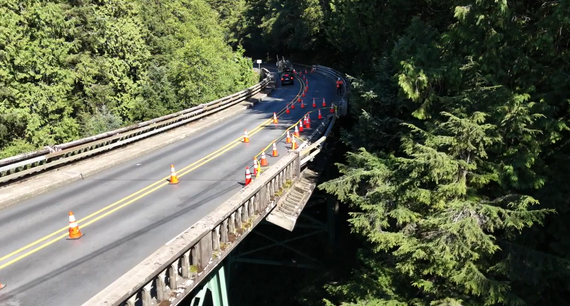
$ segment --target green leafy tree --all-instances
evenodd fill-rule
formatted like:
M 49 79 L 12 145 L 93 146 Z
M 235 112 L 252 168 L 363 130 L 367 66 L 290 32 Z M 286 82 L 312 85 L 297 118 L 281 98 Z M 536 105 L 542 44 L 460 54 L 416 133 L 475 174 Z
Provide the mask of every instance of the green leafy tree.
M 243 50 L 233 51 L 226 41 L 227 30 L 214 10 L 203 0 L 150 1 L 73 0 L 23 1 L 7 0 L 0 3 L 0 148 L 3 157 L 46 146 L 73 140 L 85 134 L 100 132 L 103 127 L 115 127 L 117 123 L 128 124 L 157 117 L 224 96 L 253 85 L 256 81 L 250 61 L 243 57 Z M 108 112 L 119 116 L 106 124 L 91 126 L 93 118 L 106 117 Z M 103 116 L 100 109 L 106 109 Z M 86 130 L 81 127 L 92 126 Z

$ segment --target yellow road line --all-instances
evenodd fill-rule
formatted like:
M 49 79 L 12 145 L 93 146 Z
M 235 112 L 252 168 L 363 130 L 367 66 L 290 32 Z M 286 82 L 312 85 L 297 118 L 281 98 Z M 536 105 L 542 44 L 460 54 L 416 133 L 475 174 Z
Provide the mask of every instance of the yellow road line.
M 164 181 L 153 188 L 122 204 L 109 211 L 106 212 L 81 225 L 82 229 L 109 215 L 127 206 L 148 195 L 169 184 L 170 183 Z M 180 173 L 177 177 L 182 177 L 197 169 L 207 163 L 222 155 L 233 148 L 241 144 L 241 142 L 235 142 L 229 146 L 228 146 L 222 151 L 217 152 L 215 155 L 210 154 L 209 159 L 205 160 L 205 158 L 201 159 L 201 161 L 196 162 L 191 165 L 192 168 L 187 167 L 186 171 Z M 32 250 L 2 265 L 0 265 L 0 270 L 28 256 L 33 254 L 54 243 L 68 236 L 68 234 L 63 234 Z M 21 249 L 2 258 L 6 258 L 15 255 L 23 250 L 27 249 L 34 245 L 38 244 L 62 232 L 61 230 L 49 235 Z M 260 128 L 255 131 L 249 135 L 254 135 L 263 130 Z M 123 201 L 129 197 L 116 202 L 117 204 Z M 111 207 L 110 204 L 106 209 Z
M 300 84 L 301 84 L 300 89 L 293 101 L 289 103 L 287 103 L 286 107 L 282 109 L 277 115 L 279 118 L 285 111 L 286 113 L 286 108 L 290 104 L 298 103 L 297 102 L 297 100 L 300 96 L 304 90 L 305 86 L 306 88 L 305 82 L 303 82 L 301 78 L 300 78 L 296 73 L 295 76 Z M 256 159 L 264 152 L 270 148 L 268 147 L 271 147 L 273 142 L 277 142 L 285 136 L 287 131 L 290 130 L 304 118 L 300 118 L 296 123 L 292 125 L 288 128 L 279 136 L 271 142 L 263 149 L 256 155 L 253 157 Z M 312 111 L 307 112 L 311 114 Z
M 270 144 L 260 151 L 254 158 L 257 159 L 262 153 L 266 151 L 271 147 L 273 142 L 277 142 L 279 141 L 286 136 L 287 131 L 292 130 L 299 122 L 303 120 L 303 118 L 300 119 L 289 127 L 279 136 L 271 142 L 270 143 Z M 301 138 L 293 135 L 292 136 L 304 141 L 305 140 Z M 315 110 L 305 113 L 308 114 L 314 111 Z
M 140 190 L 113 203 L 77 221 L 78 223 L 86 221 L 109 209 L 122 203 L 123 202 L 140 194 L 163 182 L 169 178 L 169 175 L 150 185 L 145 187 Z M 0 258 L 0 262 L 10 257 L 44 241 L 54 236 L 67 230 L 69 227 L 64 227 L 50 234 L 11 253 Z M 205 160 L 209 160 L 214 155 L 221 151 L 226 153 L 226 149 L 235 143 L 240 143 L 242 137 L 241 137 L 234 140 L 228 144 L 221 148 L 204 157 L 193 163 L 181 169 L 179 172 L 183 172 L 188 169 Z M 267 123 L 268 119 L 261 124 L 252 130 L 253 132 L 249 134 L 253 135 L 264 127 L 263 125 Z
M 78 223 L 86 221 L 94 217 L 94 219 L 81 225 L 83 228 L 138 200 L 163 187 L 169 184 L 165 181 L 170 177 L 167 176 L 162 179 L 148 186 L 101 209 L 77 221 Z M 241 143 L 242 137 L 239 137 L 226 145 L 195 162 L 179 170 L 179 177 L 183 176 L 225 153 Z M 35 241 L 15 251 L 0 258 L 0 262 L 37 245 L 55 236 L 68 230 L 68 227 L 64 227 Z M 64 238 L 69 234 L 63 234 L 32 250 L 0 266 L 0 270 Z M 261 131 L 272 121 L 272 118 L 266 120 L 247 133 L 252 136 Z M 304 89 L 303 83 L 293 101 L 296 102 L 296 100 Z M 130 199 L 131 200 L 101 215 L 101 213 L 114 207 Z M 285 111 L 285 107 L 278 112 L 280 117 Z

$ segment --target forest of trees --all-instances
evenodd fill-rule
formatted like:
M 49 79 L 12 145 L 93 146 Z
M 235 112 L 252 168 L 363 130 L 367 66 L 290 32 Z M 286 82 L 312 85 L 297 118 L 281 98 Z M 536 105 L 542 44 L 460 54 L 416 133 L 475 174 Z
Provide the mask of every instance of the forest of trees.
M 570 94 L 570 1 L 422 0 L 377 1 L 373 0 L 249 0 L 244 1 L 215 1 L 219 11 L 232 12 L 242 10 L 242 14 L 226 13 L 228 35 L 234 45 L 242 44 L 251 55 L 285 54 L 300 62 L 325 64 L 350 74 L 353 91 L 350 101 L 351 121 L 343 131 L 343 140 L 350 148 L 344 163 L 337 165 L 342 175 L 319 186 L 350 207 L 349 221 L 353 239 L 361 239 L 364 247 L 358 251 L 359 265 L 347 279 L 326 286 L 326 301 L 303 301 L 311 305 L 569 305 L 567 297 L 570 292 L 570 244 L 569 221 L 570 185 L 567 179 L 570 168 L 569 98 Z
M 3 0 L 0 4 L 0 158 L 96 134 L 177 111 L 245 89 L 259 81 L 252 71 L 252 62 L 243 56 L 243 49 L 229 47 L 225 27 L 220 23 L 218 13 L 204 0 L 131 0 L 127 1 L 109 0 Z
M 322 286 L 326 296 L 299 299 L 306 305 L 432 305 L 567 305 L 570 288 L 570 184 L 566 178 L 570 170 L 570 1 L 444 0 L 134 0 L 130 1 L 106 0 L 4 0 L 0 6 L 0 148 L 2 157 L 162 115 L 236 91 L 256 82 L 246 55 L 271 59 L 276 54 L 291 56 L 295 62 L 322 63 L 351 75 L 350 116 L 342 132 L 342 139 L 349 149 L 343 163 L 336 165 L 342 175 L 318 186 L 349 207 L 350 239 L 361 241 L 362 248 L 357 251 L 358 265 L 347 278 Z

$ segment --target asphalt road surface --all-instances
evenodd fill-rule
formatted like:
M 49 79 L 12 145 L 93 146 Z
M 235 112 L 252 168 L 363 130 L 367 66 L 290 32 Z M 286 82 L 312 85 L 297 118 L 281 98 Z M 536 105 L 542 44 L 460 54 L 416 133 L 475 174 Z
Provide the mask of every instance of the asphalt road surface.
M 272 124 L 262 129 L 255 129 L 291 101 L 299 91 L 299 81 L 293 86 L 277 87 L 270 96 L 254 107 L 212 128 L 204 130 L 161 149 L 108 170 L 4 209 L 0 210 L 0 283 L 8 285 L 0 293 L 0 306 L 77 306 L 84 303 L 163 245 L 220 205 L 243 187 L 246 166 L 251 166 L 253 157 L 312 108 L 312 98 L 317 98 L 318 107 L 325 96 L 327 104 L 336 99 L 333 82 L 318 74 L 308 74 L 309 89 L 306 95 L 306 107 L 301 109 L 299 103 L 291 113 L 280 116 L 278 125 Z M 68 213 L 71 209 L 74 213 L 84 236 L 78 240 L 68 240 Z M 168 185 L 171 163 L 176 167 L 180 181 L 179 185 Z M 277 144 L 280 156 L 286 156 L 288 145 L 283 141 Z M 245 128 L 250 133 L 250 143 L 245 144 L 240 141 Z M 281 157 L 271 157 L 270 148 L 266 153 L 270 166 Z M 317 113 L 311 115 L 313 129 L 317 122 Z M 311 129 L 302 133 L 301 137 L 310 135 Z

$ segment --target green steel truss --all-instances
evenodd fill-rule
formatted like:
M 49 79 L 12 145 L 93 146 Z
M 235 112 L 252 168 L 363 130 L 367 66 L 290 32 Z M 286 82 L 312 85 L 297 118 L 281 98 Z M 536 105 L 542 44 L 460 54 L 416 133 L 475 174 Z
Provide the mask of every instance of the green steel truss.
M 227 285 L 226 278 L 226 265 L 225 262 L 219 265 L 215 271 L 210 274 L 201 288 L 194 291 L 190 304 L 186 304 L 182 303 L 181 305 L 198 306 L 229 306 Z
M 292 267 L 308 269 L 324 269 L 323 265 L 319 260 L 308 255 L 288 245 L 288 243 L 323 234 L 328 234 L 328 243 L 329 251 L 333 251 L 335 240 L 335 221 L 337 206 L 337 202 L 332 197 L 319 194 L 315 194 L 309 201 L 300 216 L 296 224 L 295 229 L 303 229 L 304 233 L 285 240 L 281 241 L 264 232 L 265 226 L 276 227 L 273 224 L 263 221 L 250 233 L 266 239 L 269 243 L 266 245 L 253 249 L 242 249 L 239 245 L 209 276 L 203 283 L 202 287 L 195 290 L 184 301 L 179 304 L 181 306 L 229 306 L 228 295 L 228 282 L 232 266 L 236 264 L 251 264 L 272 265 Z M 280 247 L 292 252 L 302 258 L 304 262 L 289 262 L 248 257 L 262 250 L 270 249 L 275 247 Z M 310 208 L 324 203 L 327 205 L 327 221 L 323 222 L 306 213 Z

